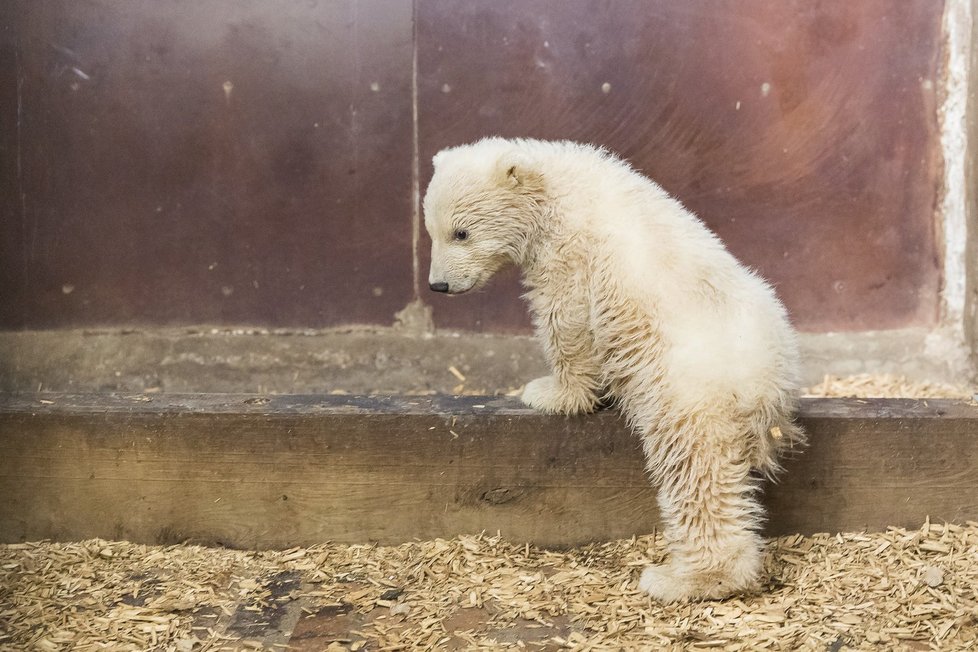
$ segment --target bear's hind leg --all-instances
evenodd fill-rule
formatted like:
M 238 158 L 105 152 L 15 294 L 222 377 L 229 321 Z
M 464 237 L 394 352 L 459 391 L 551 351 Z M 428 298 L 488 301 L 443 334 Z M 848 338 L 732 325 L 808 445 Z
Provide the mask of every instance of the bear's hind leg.
M 755 497 L 756 484 L 750 475 L 750 465 L 743 454 L 732 454 L 732 441 L 720 442 L 707 440 L 689 441 L 687 432 L 682 446 L 650 457 L 654 476 L 660 483 L 658 499 L 669 558 L 664 564 L 647 567 L 640 578 L 640 588 L 663 603 L 686 599 L 717 599 L 754 588 L 761 571 L 763 559 L 763 541 L 757 532 L 763 511 Z

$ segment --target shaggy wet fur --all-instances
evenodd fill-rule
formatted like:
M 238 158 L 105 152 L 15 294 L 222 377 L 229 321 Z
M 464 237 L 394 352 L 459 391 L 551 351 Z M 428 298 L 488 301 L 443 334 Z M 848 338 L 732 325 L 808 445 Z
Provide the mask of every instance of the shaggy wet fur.
M 522 397 L 525 404 L 548 413 L 592 412 L 604 399 L 617 405 L 644 443 L 648 472 L 659 489 L 658 499 L 669 555 L 666 563 L 645 568 L 639 586 L 660 601 L 722 597 L 755 587 L 761 567 L 763 543 L 758 531 L 764 514 L 757 500 L 759 473 L 771 477 L 779 470 L 779 453 L 802 444 L 805 436 L 791 418 L 795 405 L 797 356 L 795 335 L 771 287 L 737 261 L 699 220 L 653 182 L 603 150 L 576 143 L 493 139 L 442 151 L 434 158 L 435 172 L 424 199 L 425 224 L 432 241 L 431 284 L 446 283 L 450 294 L 481 287 L 502 265 L 519 264 L 536 328 L 553 374 L 528 383 Z

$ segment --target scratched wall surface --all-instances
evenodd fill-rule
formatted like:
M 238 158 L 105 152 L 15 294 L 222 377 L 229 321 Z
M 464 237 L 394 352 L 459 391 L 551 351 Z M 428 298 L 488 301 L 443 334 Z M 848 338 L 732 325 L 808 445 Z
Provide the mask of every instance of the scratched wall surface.
M 4 89 L 21 85 L 21 112 L 15 127 L 4 104 L 4 144 L 16 141 L 24 202 L 4 194 L 1 324 L 7 328 L 143 324 L 254 324 L 291 327 L 364 322 L 386 323 L 412 298 L 412 7 L 406 2 L 180 2 L 142 0 L 122 2 L 22 2 L 3 38 Z M 9 160 L 15 152 L 4 148 L 5 185 L 9 186 Z
M 699 214 L 741 259 L 774 281 L 798 325 L 808 330 L 887 328 L 935 323 L 940 281 L 935 222 L 941 165 L 937 127 L 942 2 L 727 0 L 516 1 L 407 0 L 282 3 L 180 2 L 168 0 L 21 2 L 0 5 L 0 329 L 201 324 L 312 328 L 357 323 L 389 325 L 398 310 L 418 296 L 433 307 L 436 326 L 481 331 L 526 331 L 529 323 L 512 272 L 477 296 L 448 298 L 426 292 L 427 236 L 418 230 L 412 168 L 417 147 L 421 191 L 430 177 L 430 158 L 439 148 L 491 134 L 587 140 L 615 148 Z
M 581 0 L 562 2 L 560 11 L 545 11 L 552 3 L 509 0 L 487 4 L 440 0 L 421 0 L 419 13 L 420 123 L 423 183 L 430 177 L 430 156 L 443 146 L 491 134 L 562 138 L 602 143 L 619 152 L 695 211 L 725 240 L 736 255 L 774 282 L 798 325 L 809 330 L 888 328 L 935 321 L 939 279 L 934 217 L 940 168 L 936 114 L 942 3 L 932 2 L 761 0 L 622 1 L 605 5 Z M 487 298 L 433 298 L 437 322 L 463 328 L 507 328 L 522 314 L 516 300 L 518 284 L 511 276 Z

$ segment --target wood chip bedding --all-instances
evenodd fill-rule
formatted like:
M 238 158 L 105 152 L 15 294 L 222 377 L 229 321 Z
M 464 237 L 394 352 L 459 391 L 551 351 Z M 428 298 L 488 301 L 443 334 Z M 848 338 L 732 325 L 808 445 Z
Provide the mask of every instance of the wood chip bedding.
M 410 543 L 395 547 L 326 545 L 275 552 L 254 552 L 184 546 L 159 547 L 93 540 L 76 543 L 28 543 L 0 546 L 0 647 L 6 650 L 148 650 L 287 649 L 288 642 L 268 645 L 262 629 L 270 603 L 299 605 L 299 620 L 347 610 L 363 617 L 360 629 L 316 640 L 332 649 L 557 649 L 602 650 L 711 649 L 733 650 L 920 649 L 963 650 L 978 647 L 978 523 L 951 525 L 928 523 L 918 530 L 890 529 L 884 533 L 792 536 L 772 540 L 766 562 L 767 583 L 761 592 L 724 601 L 659 606 L 637 591 L 637 573 L 661 554 L 662 545 L 653 535 L 557 552 L 509 543 L 494 535 Z M 229 626 L 249 610 L 260 616 L 249 631 Z M 471 628 L 458 628 L 469 609 L 486 615 Z
M 951 398 L 972 399 L 978 389 L 960 384 L 945 383 L 913 380 L 901 375 L 887 374 L 861 374 L 845 377 L 825 375 L 822 382 L 805 390 L 806 395 L 817 397 L 898 398 Z

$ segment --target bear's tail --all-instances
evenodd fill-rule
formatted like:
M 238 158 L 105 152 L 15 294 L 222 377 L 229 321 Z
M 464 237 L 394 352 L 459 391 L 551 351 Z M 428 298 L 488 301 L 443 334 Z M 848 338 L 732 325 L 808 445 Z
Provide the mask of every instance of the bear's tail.
M 765 409 L 758 410 L 752 417 L 750 426 L 753 442 L 752 467 L 774 482 L 783 469 L 782 459 L 799 454 L 807 445 L 807 436 L 803 429 L 793 418 L 798 403 L 794 398 L 782 395 L 779 399 Z

